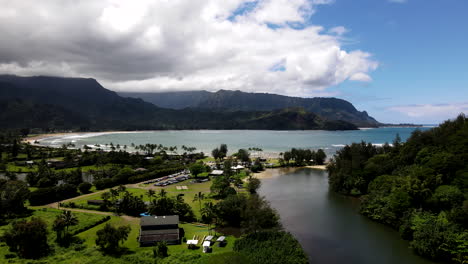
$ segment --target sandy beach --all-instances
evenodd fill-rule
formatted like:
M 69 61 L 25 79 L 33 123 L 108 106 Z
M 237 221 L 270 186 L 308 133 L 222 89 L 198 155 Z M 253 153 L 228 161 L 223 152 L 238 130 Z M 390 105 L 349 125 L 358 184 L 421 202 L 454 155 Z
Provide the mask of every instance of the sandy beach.
M 27 136 L 29 137 L 23 139 L 23 142 L 27 143 L 34 144 L 35 141 L 39 141 L 46 138 L 52 137 L 65 136 L 75 135 L 96 134 L 109 134 L 124 133 L 128 133 L 141 132 L 139 131 L 100 131 L 98 132 L 68 132 L 50 133 L 40 134 L 31 136 Z

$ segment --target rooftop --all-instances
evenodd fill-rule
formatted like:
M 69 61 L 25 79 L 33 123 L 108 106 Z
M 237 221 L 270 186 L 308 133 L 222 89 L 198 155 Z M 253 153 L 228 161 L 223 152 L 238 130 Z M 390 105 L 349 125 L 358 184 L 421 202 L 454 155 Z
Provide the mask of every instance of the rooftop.
M 168 216 L 145 216 L 141 217 L 140 221 L 140 225 L 142 226 L 146 226 L 165 225 L 178 225 L 179 223 L 179 216 L 177 215 L 172 215 Z

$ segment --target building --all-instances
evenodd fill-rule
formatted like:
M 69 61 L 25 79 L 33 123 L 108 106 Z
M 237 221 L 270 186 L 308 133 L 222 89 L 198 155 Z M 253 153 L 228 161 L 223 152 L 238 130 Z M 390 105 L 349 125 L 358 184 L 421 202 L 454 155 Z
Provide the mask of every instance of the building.
M 153 246 L 157 242 L 163 241 L 169 244 L 179 244 L 180 242 L 179 219 L 179 215 L 171 215 L 169 216 L 145 216 L 141 217 L 140 222 L 140 234 L 138 240 L 141 246 Z
M 214 176 L 218 176 L 223 175 L 224 171 L 222 170 L 215 170 L 211 171 L 210 175 Z

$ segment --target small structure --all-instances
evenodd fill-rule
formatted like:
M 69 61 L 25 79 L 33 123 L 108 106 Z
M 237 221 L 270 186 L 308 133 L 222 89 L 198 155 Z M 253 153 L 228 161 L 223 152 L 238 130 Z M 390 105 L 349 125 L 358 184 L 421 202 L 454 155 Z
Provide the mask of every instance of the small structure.
M 225 236 L 221 236 L 215 241 L 220 243 L 217 245 L 220 247 L 224 247 L 226 244 L 227 243 L 225 239 L 226 239 Z
M 222 170 L 215 170 L 211 171 L 210 175 L 214 176 L 218 176 L 223 175 L 224 171 Z
M 211 243 L 212 242 L 208 241 L 205 240 L 202 245 L 203 251 L 203 253 L 207 253 L 211 252 L 211 247 L 210 249 Z
M 196 245 L 198 244 L 198 240 L 193 239 L 191 240 L 187 240 L 186 244 L 189 245 L 191 244 Z
M 231 169 L 237 171 L 237 172 L 245 168 L 245 167 L 241 165 L 236 165 L 238 166 L 232 166 Z
M 99 206 L 105 203 L 105 201 L 103 200 L 87 200 L 87 204 L 90 205 L 94 205 Z
M 148 170 L 145 168 L 138 168 L 133 171 L 138 172 L 144 172 Z
M 179 244 L 180 240 L 179 231 L 179 215 L 171 215 L 169 216 L 145 216 L 141 217 L 140 222 L 140 234 L 138 240 L 141 246 L 151 246 L 158 242 L 163 241 L 169 244 Z

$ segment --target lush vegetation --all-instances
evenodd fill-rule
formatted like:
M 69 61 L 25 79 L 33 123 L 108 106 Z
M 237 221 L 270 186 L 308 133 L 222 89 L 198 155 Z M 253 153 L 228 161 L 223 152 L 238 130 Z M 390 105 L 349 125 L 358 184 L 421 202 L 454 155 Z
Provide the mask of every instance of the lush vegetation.
M 321 148 L 316 151 L 308 149 L 302 149 L 292 148 L 291 150 L 280 154 L 281 158 L 279 160 L 280 164 L 284 166 L 294 166 L 315 165 L 323 165 L 326 159 L 326 154 Z
M 468 120 L 464 114 L 452 121 L 447 121 L 436 128 L 424 132 L 415 131 L 405 144 L 397 137 L 392 145 L 387 144 L 382 147 L 377 147 L 365 142 L 353 144 L 345 147 L 335 155 L 328 167 L 330 188 L 336 192 L 362 197 L 361 213 L 376 221 L 389 225 L 399 230 L 404 239 L 410 240 L 410 244 L 416 253 L 431 259 L 465 264 L 468 260 Z
M 258 263 L 285 264 L 289 263 L 293 264 L 308 263 L 308 259 L 297 240 L 289 233 L 283 232 L 261 231 L 263 232 L 258 232 L 252 233 L 236 241 L 234 247 L 234 251 L 238 252 L 246 256 L 253 263 Z
M 70 148 L 72 143 L 59 148 L 48 148 L 22 143 L 20 135 L 16 133 L 0 133 L 0 168 L 7 178 L 0 180 L 0 255 L 12 263 L 99 263 L 103 262 L 122 263 L 255 263 L 255 257 L 248 252 L 232 251 L 236 237 L 226 234 L 226 246 L 213 248 L 213 254 L 199 254 L 199 250 L 188 250 L 184 242 L 194 236 L 201 238 L 209 234 L 223 234 L 224 230 L 233 230 L 237 236 L 263 232 L 282 233 L 278 214 L 271 208 L 266 200 L 256 193 L 261 183 L 258 179 L 249 177 L 250 173 L 247 169 L 230 169 L 241 163 L 247 167 L 262 166 L 259 160 L 251 161 L 247 150 L 240 150 L 232 156 L 227 155 L 227 146 L 223 144 L 218 148 L 217 165 L 224 167 L 224 175 L 212 178 L 208 177 L 211 167 L 202 163 L 204 155 L 189 147 L 183 147 L 184 154 L 178 154 L 176 147 L 166 147 L 155 144 L 132 146 L 138 153 L 128 153 L 125 146 L 108 144 L 105 151 L 96 146 L 82 150 Z M 151 248 L 140 248 L 137 241 L 139 226 L 137 217 L 144 212 L 157 215 L 179 215 L 184 235 L 181 239 L 181 245 L 168 245 L 160 243 Z M 192 179 L 164 187 L 156 187 L 148 183 L 129 184 L 144 179 L 153 179 L 183 170 L 188 168 L 192 173 Z M 27 171 L 27 176 L 22 180 L 17 179 L 18 171 Z M 250 243 L 257 245 L 256 238 L 250 237 L 243 245 Z M 85 174 L 94 178 L 94 183 L 86 182 Z M 48 207 L 67 207 L 66 211 Z M 298 243 L 292 245 L 302 252 Z M 281 239 L 276 242 L 291 242 Z
M 203 91 L 170 92 L 158 93 L 123 93 L 122 96 L 128 96 L 142 99 L 161 107 L 177 109 L 181 109 L 189 107 L 194 108 L 201 108 L 213 110 L 232 111 L 269 111 L 294 107 L 301 107 L 308 111 L 319 115 L 331 120 L 343 120 L 354 124 L 361 127 L 377 126 L 379 123 L 365 112 L 360 112 L 350 103 L 344 100 L 335 98 L 307 98 L 291 97 L 273 94 L 257 93 L 248 93 L 240 91 L 235 91 L 221 90 L 214 93 Z
M 248 110 L 244 111 L 222 111 L 210 109 L 190 108 L 177 110 L 161 108 L 140 99 L 119 97 L 116 93 L 102 87 L 96 80 L 80 78 L 65 78 L 38 76 L 32 77 L 22 77 L 3 74 L 0 78 L 0 128 L 30 128 L 42 131 L 67 130 L 85 131 L 92 130 L 140 130 L 163 129 L 277 129 L 281 130 L 300 129 L 349 130 L 358 129 L 354 122 L 364 119 L 373 123 L 377 122 L 365 114 L 357 111 L 352 105 L 345 101 L 339 101 L 346 106 L 342 116 L 347 117 L 346 112 L 350 112 L 352 117 L 349 121 L 324 117 L 300 108 L 290 109 L 288 105 L 281 110 L 273 109 L 265 111 Z

